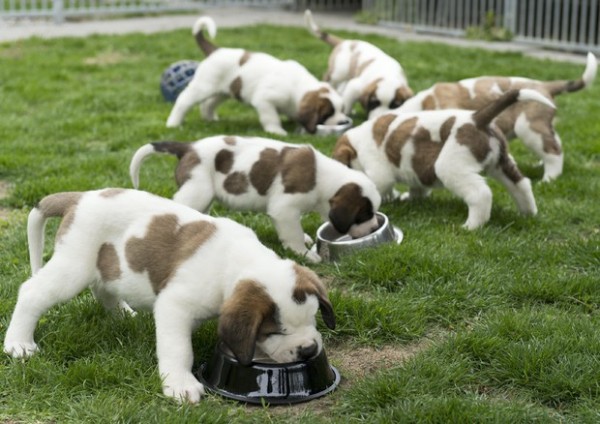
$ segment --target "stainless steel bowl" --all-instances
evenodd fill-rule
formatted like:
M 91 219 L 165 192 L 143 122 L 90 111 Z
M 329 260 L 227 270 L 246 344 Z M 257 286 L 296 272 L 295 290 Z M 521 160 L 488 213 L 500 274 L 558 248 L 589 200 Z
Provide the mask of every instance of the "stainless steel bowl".
M 263 358 L 256 358 L 250 366 L 241 365 L 224 345 L 219 343 L 210 361 L 202 365 L 196 373 L 199 380 L 207 389 L 227 398 L 253 404 L 291 404 L 308 401 L 325 395 L 333 391 L 338 385 L 340 381 L 340 375 L 336 368 L 330 366 L 324 350 L 314 357 L 305 361 L 286 363 L 276 363 L 269 359 Z
M 323 224 L 317 231 L 316 252 L 325 260 L 334 261 L 338 260 L 341 256 L 363 248 L 376 246 L 385 243 L 394 242 L 398 244 L 403 240 L 403 232 L 398 228 L 393 226 L 386 215 L 377 211 L 377 219 L 379 223 L 378 229 L 371 233 L 363 237 L 355 239 L 351 238 L 348 234 L 341 234 L 328 222 Z
M 321 136 L 338 135 L 338 137 L 353 126 L 352 120 L 349 120 L 349 122 L 345 124 L 335 125 L 324 125 L 320 124 L 316 126 L 316 134 Z

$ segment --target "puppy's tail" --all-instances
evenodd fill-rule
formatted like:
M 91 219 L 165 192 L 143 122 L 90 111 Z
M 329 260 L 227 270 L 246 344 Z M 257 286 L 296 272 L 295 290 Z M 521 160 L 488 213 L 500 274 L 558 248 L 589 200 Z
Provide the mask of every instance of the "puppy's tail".
M 202 16 L 196 20 L 192 28 L 192 33 L 194 36 L 197 44 L 207 57 L 216 50 L 219 48 L 204 37 L 203 29 L 206 29 L 210 38 L 215 38 L 217 31 L 216 23 L 213 19 L 207 16 Z
M 557 81 L 551 81 L 543 83 L 551 94 L 553 96 L 567 92 L 573 92 L 590 87 L 594 82 L 597 72 L 598 63 L 594 53 L 588 52 L 585 70 L 580 78 L 576 80 L 571 80 L 565 81 L 561 80 Z
M 305 22 L 308 27 L 314 35 L 329 44 L 334 47 L 343 41 L 343 39 L 339 38 L 321 30 L 313 19 L 311 11 L 308 9 L 306 9 L 304 14 Z
M 473 119 L 477 128 L 484 129 L 502 112 L 517 101 L 536 101 L 544 104 L 554 109 L 555 107 L 554 103 L 546 97 L 539 93 L 538 91 L 530 89 L 522 89 L 520 90 L 514 89 L 508 91 L 497 99 L 489 103 L 473 113 Z
M 139 172 L 142 162 L 149 156 L 155 153 L 166 153 L 174 155 L 180 160 L 185 156 L 185 154 L 191 150 L 191 146 L 189 143 L 185 143 L 170 141 L 162 141 L 158 142 L 154 142 L 144 145 L 137 150 L 132 158 L 129 169 L 130 177 L 132 181 L 134 188 L 139 188 Z M 176 179 L 179 185 L 179 179 L 176 173 Z
M 43 198 L 31 211 L 28 217 L 27 229 L 30 260 L 30 264 L 32 275 L 38 272 L 42 266 L 43 258 L 45 227 L 48 218 L 53 217 L 64 217 L 76 207 L 82 195 L 80 192 L 64 192 L 50 195 Z M 65 224 L 59 228 L 58 237 Z

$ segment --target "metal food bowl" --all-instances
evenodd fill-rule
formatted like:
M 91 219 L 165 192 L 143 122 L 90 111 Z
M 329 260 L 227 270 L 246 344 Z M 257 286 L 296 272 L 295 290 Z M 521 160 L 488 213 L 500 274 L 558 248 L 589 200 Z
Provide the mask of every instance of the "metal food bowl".
M 305 402 L 326 395 L 335 389 L 340 381 L 340 373 L 329 364 L 324 350 L 310 360 L 288 363 L 276 363 L 268 358 L 256 358 L 250 366 L 245 366 L 239 363 L 227 348 L 220 342 L 211 359 L 200 367 L 196 374 L 199 380 L 207 389 L 227 398 L 253 404 L 291 404 Z
M 174 102 L 178 96 L 189 83 L 192 79 L 199 62 L 190 60 L 182 60 L 172 64 L 162 73 L 160 83 L 160 89 L 163 96 L 168 102 Z
M 351 119 L 348 120 L 350 121 L 344 124 L 334 125 L 328 125 L 318 124 L 316 127 L 316 134 L 322 136 L 336 135 L 339 136 L 352 127 L 353 123 Z
M 363 248 L 376 246 L 385 243 L 394 242 L 400 244 L 403 238 L 403 232 L 398 228 L 393 226 L 386 215 L 378 211 L 376 215 L 380 226 L 373 232 L 363 237 L 353 239 L 349 234 L 341 234 L 332 226 L 330 222 L 324 223 L 317 231 L 316 251 L 324 260 L 335 261 L 344 255 Z

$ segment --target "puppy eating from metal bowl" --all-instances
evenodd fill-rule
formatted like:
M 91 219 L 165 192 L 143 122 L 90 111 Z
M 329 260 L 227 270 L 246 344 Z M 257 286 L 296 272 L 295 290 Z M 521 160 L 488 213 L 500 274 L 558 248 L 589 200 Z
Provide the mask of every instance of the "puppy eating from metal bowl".
M 316 134 L 321 136 L 325 136 L 334 135 L 339 136 L 352 127 L 353 122 L 349 117 L 347 122 L 335 125 L 328 125 L 318 124 L 316 127 Z
M 316 251 L 324 260 L 333 261 L 339 260 L 341 256 L 363 248 L 376 246 L 383 243 L 394 242 L 398 244 L 403 240 L 403 232 L 398 228 L 393 226 L 386 215 L 377 211 L 377 219 L 379 223 L 379 227 L 373 232 L 363 237 L 354 239 L 347 234 L 341 234 L 328 222 L 323 224 L 317 231 Z
M 286 363 L 276 363 L 265 355 L 257 354 L 250 366 L 241 365 L 235 358 L 231 352 L 223 343 L 219 342 L 211 359 L 200 367 L 197 373 L 198 378 L 208 389 L 224 397 L 251 404 L 259 404 L 286 405 L 308 401 L 325 395 L 331 392 L 338 386 L 341 377 L 337 369 L 330 365 L 323 349 L 315 356 L 305 361 Z

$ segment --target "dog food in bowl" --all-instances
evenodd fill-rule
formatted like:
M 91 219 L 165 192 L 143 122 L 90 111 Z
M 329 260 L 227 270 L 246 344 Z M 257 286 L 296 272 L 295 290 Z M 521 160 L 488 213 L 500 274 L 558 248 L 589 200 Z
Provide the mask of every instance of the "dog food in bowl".
M 355 239 L 346 234 L 341 234 L 328 222 L 323 224 L 317 231 L 316 252 L 325 260 L 334 261 L 338 260 L 341 256 L 363 248 L 375 246 L 383 243 L 394 242 L 398 244 L 403 240 L 403 232 L 398 228 L 393 226 L 385 214 L 377 211 L 377 219 L 379 223 L 378 229 L 371 233 L 363 237 Z
M 220 343 L 209 361 L 201 366 L 197 373 L 199 380 L 207 389 L 227 398 L 254 404 L 291 404 L 305 402 L 326 395 L 336 388 L 340 380 L 340 373 L 329 364 L 324 350 L 310 360 L 288 363 L 276 363 L 267 358 L 256 358 L 250 366 L 241 365 L 224 345 Z

